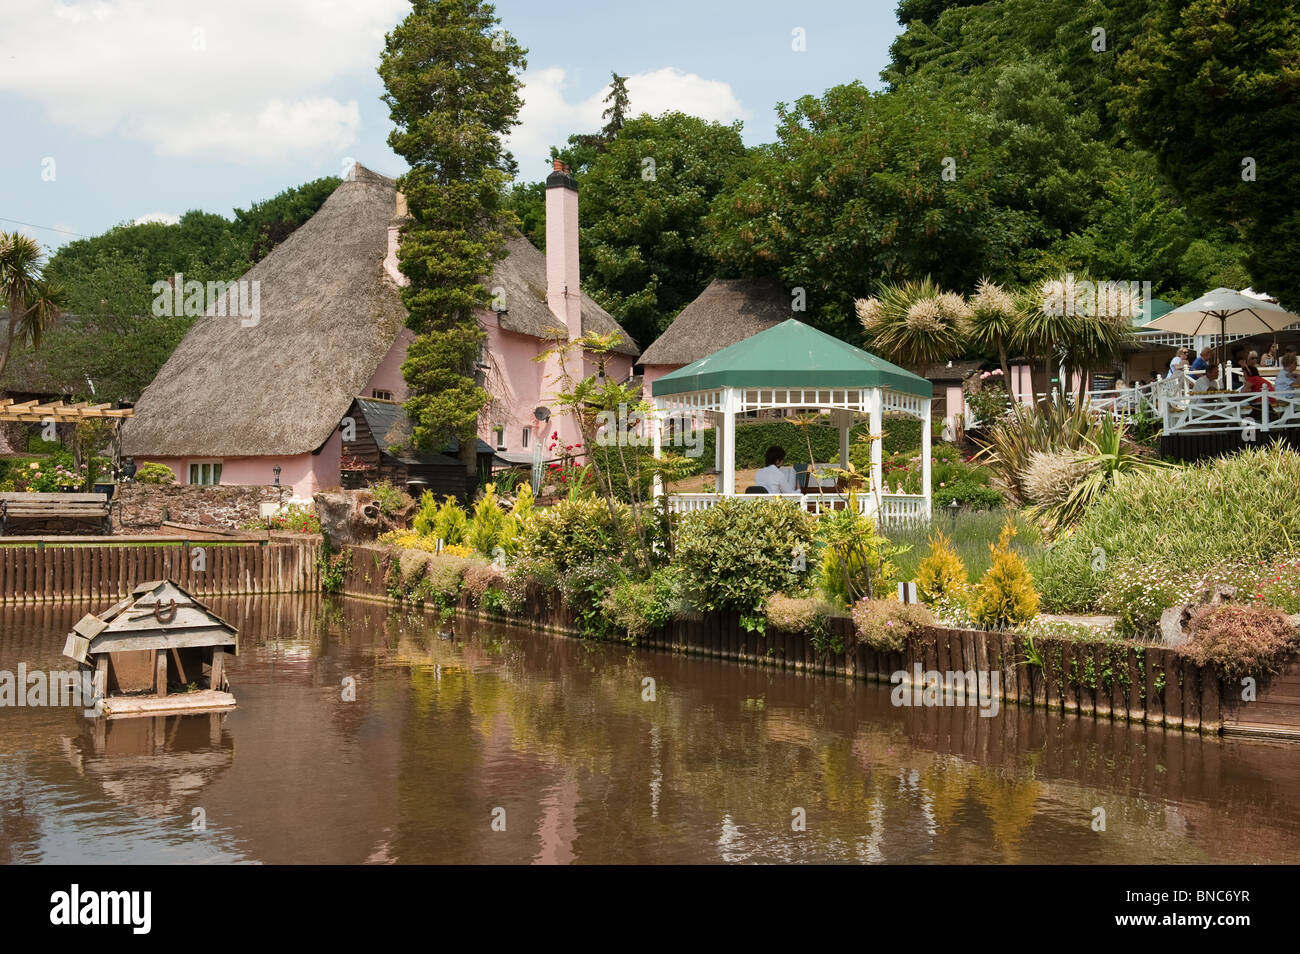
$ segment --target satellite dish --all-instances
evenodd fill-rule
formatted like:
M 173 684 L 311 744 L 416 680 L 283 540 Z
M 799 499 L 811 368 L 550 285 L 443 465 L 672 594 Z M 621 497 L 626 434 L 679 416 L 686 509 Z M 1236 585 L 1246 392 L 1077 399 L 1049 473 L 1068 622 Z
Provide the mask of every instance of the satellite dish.
M 533 412 L 536 420 L 543 422 L 549 420 L 551 413 L 549 408 L 542 406 L 538 406 Z

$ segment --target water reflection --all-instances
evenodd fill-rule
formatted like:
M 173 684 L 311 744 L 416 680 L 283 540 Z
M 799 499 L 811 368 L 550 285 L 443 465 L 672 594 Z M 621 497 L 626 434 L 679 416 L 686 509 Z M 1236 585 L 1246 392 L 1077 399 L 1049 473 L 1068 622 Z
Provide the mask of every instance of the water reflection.
M 504 863 L 857 861 L 871 863 L 1292 861 L 1300 843 L 1300 750 L 1284 744 L 1217 740 L 1013 708 L 983 719 L 974 710 L 894 708 L 881 686 L 791 674 L 459 621 L 455 638 L 440 638 L 432 619 L 363 602 L 283 598 L 216 600 L 212 608 L 239 628 L 241 653 L 228 669 L 240 707 L 231 714 L 90 724 L 75 710 L 0 710 L 0 859 L 11 861 L 499 862 Z M 64 632 L 86 607 L 0 608 L 0 667 L 59 667 Z M 642 677 L 656 678 L 656 701 L 642 701 Z M 206 814 L 207 831 L 191 830 L 195 807 Z M 1092 830 L 1097 807 L 1106 810 L 1106 831 Z

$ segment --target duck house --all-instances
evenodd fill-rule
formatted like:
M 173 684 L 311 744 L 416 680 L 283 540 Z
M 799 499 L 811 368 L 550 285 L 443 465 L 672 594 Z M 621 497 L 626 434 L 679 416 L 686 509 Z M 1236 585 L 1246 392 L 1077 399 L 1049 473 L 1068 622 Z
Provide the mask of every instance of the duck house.
M 226 654 L 237 655 L 237 631 L 171 580 L 143 582 L 128 597 L 100 614 L 84 616 L 68 635 L 63 654 L 77 662 L 83 671 L 91 672 L 99 711 L 109 717 L 221 711 L 236 706 L 225 676 Z

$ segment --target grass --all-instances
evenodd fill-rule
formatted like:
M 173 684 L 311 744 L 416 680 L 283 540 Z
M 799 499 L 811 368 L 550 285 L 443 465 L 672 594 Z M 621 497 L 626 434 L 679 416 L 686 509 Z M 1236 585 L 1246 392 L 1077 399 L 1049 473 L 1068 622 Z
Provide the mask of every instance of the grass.
M 989 546 L 996 543 L 1006 519 L 1006 511 L 963 511 L 954 519 L 947 514 L 936 515 L 932 524 L 902 527 L 884 531 L 892 543 L 911 546 L 911 550 L 893 559 L 899 568 L 901 580 L 914 580 L 918 565 L 928 553 L 930 534 L 934 528 L 951 536 L 953 546 L 965 565 L 971 582 L 977 582 L 987 570 L 991 561 Z M 1012 546 L 1025 560 L 1032 572 L 1043 556 L 1044 546 L 1036 526 L 1017 511 L 1014 521 L 1018 531 Z

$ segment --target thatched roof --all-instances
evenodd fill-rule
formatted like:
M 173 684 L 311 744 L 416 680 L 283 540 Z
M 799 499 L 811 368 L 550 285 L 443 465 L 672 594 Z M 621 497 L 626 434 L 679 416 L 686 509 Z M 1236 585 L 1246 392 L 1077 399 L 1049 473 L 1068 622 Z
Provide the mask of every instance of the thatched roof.
M 399 289 L 383 267 L 396 198 L 395 181 L 357 165 L 352 178 L 340 184 L 315 214 L 241 278 L 260 282 L 260 319 L 254 327 L 244 327 L 240 318 L 209 315 L 196 319 L 190 331 L 137 402 L 135 419 L 123 429 L 123 453 L 132 456 L 251 456 L 313 452 L 327 441 L 357 395 L 362 392 L 405 323 Z M 524 334 L 546 334 L 545 257 L 523 239 L 512 240 L 510 257 L 499 264 L 493 283 L 507 288 L 508 322 Z M 583 316 L 603 332 L 619 328 L 611 317 L 584 297 Z
M 507 238 L 507 257 L 498 263 L 490 286 L 503 288 L 506 310 L 498 316 L 504 330 L 541 338 L 551 338 L 563 325 L 546 304 L 546 256 L 518 232 Z M 639 351 L 636 343 L 616 321 L 584 292 L 581 299 L 582 331 L 604 334 L 619 333 L 623 342 L 614 350 L 635 357 Z
M 638 363 L 642 365 L 686 365 L 776 325 L 792 317 L 791 298 L 775 279 L 715 279 L 700 295 L 680 312 L 664 332 L 642 355 Z

